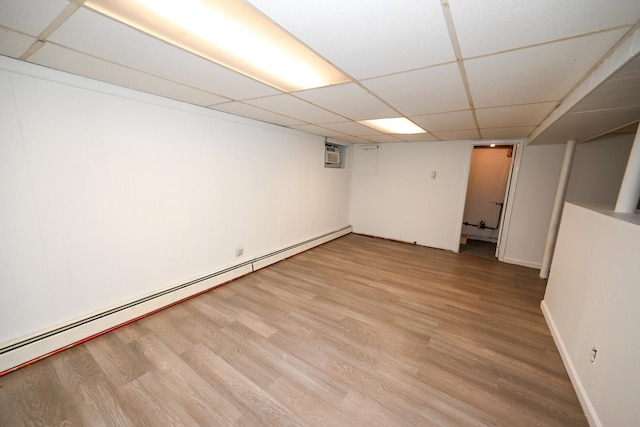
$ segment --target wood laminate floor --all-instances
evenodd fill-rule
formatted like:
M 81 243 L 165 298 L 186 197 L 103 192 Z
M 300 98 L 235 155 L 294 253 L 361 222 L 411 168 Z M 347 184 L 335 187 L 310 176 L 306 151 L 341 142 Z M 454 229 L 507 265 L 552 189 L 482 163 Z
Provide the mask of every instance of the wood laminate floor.
M 0 378 L 0 426 L 153 426 L 174 425 L 197 426 L 233 425 L 252 426 L 584 426 L 588 425 L 540 310 L 545 284 L 537 275 L 537 271 L 492 260 L 351 234 L 235 281 L 217 289 L 31 365 Z

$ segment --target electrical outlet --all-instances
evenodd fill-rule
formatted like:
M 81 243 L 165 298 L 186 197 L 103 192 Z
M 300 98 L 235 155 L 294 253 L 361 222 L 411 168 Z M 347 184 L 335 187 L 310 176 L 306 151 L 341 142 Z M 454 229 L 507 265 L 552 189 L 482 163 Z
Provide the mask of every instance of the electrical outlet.
M 594 346 L 594 348 L 592 348 L 590 355 L 590 360 L 592 364 L 594 364 L 596 359 L 597 354 L 597 350 Z
M 239 257 L 243 255 L 244 251 L 243 247 L 240 246 L 236 248 L 236 257 Z

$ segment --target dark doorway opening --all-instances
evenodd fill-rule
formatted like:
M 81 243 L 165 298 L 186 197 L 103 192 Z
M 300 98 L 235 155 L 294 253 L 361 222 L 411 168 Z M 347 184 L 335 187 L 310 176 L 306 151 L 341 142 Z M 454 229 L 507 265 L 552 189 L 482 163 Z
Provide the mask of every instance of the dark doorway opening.
M 474 147 L 473 151 L 466 198 L 459 252 L 493 259 L 497 258 L 497 243 L 500 232 L 506 193 L 512 166 L 514 151 L 514 145 L 493 145 Z

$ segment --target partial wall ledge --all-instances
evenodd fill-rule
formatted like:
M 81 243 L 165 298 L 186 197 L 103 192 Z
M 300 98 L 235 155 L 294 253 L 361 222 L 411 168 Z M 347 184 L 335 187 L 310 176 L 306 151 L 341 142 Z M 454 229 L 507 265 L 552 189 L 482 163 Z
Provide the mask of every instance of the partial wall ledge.
M 162 290 L 139 299 L 114 307 L 50 330 L 3 345 L 0 349 L 0 376 L 1 376 L 48 356 L 91 339 L 193 297 L 206 292 L 235 279 L 345 235 L 351 233 L 351 225 L 341 229 L 310 239 L 226 268 L 188 282 Z

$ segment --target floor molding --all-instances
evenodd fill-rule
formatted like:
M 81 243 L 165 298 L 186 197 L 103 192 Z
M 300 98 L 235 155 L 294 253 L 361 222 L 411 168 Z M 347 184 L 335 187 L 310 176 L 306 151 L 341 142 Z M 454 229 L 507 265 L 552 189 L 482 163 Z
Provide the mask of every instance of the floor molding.
M 541 309 L 555 343 L 577 395 L 589 423 L 593 427 L 603 427 L 603 426 L 592 403 L 572 362 L 569 354 L 556 326 L 551 313 L 544 300 L 541 303 Z
M 341 229 L 315 237 L 220 270 L 190 281 L 158 291 L 143 297 L 99 312 L 83 318 L 28 337 L 24 337 L 9 343 L 5 343 L 0 350 L 0 377 L 19 368 L 98 336 L 215 288 L 250 273 L 350 233 L 352 229 L 348 226 Z

